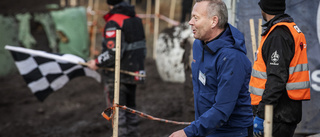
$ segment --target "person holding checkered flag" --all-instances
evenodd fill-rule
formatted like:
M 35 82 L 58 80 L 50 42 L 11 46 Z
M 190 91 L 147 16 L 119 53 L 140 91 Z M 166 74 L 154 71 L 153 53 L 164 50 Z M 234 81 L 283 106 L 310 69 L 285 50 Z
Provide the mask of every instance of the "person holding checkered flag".
M 107 67 L 114 68 L 115 60 L 116 30 L 120 29 L 122 33 L 121 36 L 121 61 L 120 66 L 122 70 L 144 75 L 145 74 L 144 67 L 144 62 L 146 55 L 146 47 L 145 36 L 142 21 L 141 19 L 137 17 L 133 6 L 122 0 L 107 0 L 108 6 L 109 4 L 110 12 L 105 15 L 104 18 L 106 22 L 103 35 L 102 52 L 97 58 L 88 62 L 90 68 L 94 70 L 103 67 Z M 125 73 L 120 73 L 120 86 L 119 105 L 125 105 L 131 108 L 136 108 L 135 98 L 135 94 L 137 85 L 144 82 L 144 78 L 142 77 L 130 75 Z M 119 111 L 119 137 L 126 136 L 130 136 L 134 137 L 139 136 L 137 126 L 139 121 L 137 116 L 128 112 L 123 111 Z M 112 106 L 113 101 L 114 97 L 114 71 L 104 70 L 103 73 L 105 77 L 105 91 L 108 96 L 108 106 Z

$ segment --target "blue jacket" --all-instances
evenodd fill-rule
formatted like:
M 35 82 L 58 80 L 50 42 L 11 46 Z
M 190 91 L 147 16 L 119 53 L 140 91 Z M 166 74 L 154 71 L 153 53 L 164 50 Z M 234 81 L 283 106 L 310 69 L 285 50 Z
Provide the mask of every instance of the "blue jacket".
M 251 64 L 246 55 L 246 49 L 243 35 L 235 28 L 229 24 L 228 24 L 227 28 L 215 39 L 207 43 L 207 50 L 205 47 L 205 43 L 197 39 L 194 41 L 193 48 L 192 77 L 193 83 L 195 114 L 195 120 L 187 127 L 184 130 L 188 137 L 200 136 L 215 137 L 226 136 L 235 137 L 248 136 L 247 128 L 253 125 L 253 118 L 250 95 L 248 88 L 251 72 Z

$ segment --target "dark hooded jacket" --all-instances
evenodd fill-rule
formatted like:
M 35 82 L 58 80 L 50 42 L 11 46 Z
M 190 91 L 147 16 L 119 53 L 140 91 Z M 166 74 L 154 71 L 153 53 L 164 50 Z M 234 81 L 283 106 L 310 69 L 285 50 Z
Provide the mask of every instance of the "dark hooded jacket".
M 230 136 L 239 137 L 248 135 L 248 127 L 252 126 L 253 122 L 253 118 L 250 94 L 248 91 L 248 86 L 251 73 L 251 64 L 246 55 L 246 50 L 243 35 L 235 28 L 229 24 L 228 24 L 224 32 L 223 32 L 216 38 L 209 42 L 205 43 L 203 41 L 196 39 L 193 45 L 193 52 L 192 73 L 194 96 L 195 116 L 195 120 L 187 127 L 184 130 L 188 137 L 201 136 L 206 136 L 210 137 L 219 136 Z
M 121 70 L 132 72 L 138 74 L 145 74 L 144 67 L 144 62 L 146 54 L 146 49 L 145 36 L 143 26 L 141 19 L 137 17 L 135 12 L 134 7 L 125 2 L 120 3 L 114 6 L 114 7 L 109 13 L 104 16 L 106 23 L 103 34 L 102 53 L 97 57 L 96 62 L 97 66 L 101 67 L 105 67 L 114 68 L 115 63 L 116 35 L 116 30 L 119 29 L 121 30 L 121 65 L 120 63 Z M 120 75 L 120 79 L 122 83 L 135 84 L 143 82 L 145 78 L 133 76 L 127 74 L 121 73 Z M 106 76 L 109 82 L 113 82 L 114 78 L 114 71 L 105 71 Z

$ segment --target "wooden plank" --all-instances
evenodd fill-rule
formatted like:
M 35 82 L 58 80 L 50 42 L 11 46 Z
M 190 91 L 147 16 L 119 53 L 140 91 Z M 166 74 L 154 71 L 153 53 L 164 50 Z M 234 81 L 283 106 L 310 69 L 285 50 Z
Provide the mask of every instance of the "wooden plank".
M 116 50 L 115 67 L 115 78 L 114 85 L 114 103 L 113 106 L 115 106 L 114 104 L 119 104 L 119 100 L 120 84 L 120 60 L 121 42 L 121 30 L 116 30 Z M 118 137 L 118 130 L 119 112 L 119 108 L 117 107 L 116 106 L 114 112 L 113 127 L 113 137 Z
M 176 0 L 171 0 L 170 11 L 169 18 L 173 20 L 174 20 L 174 16 L 175 8 Z M 172 27 L 172 24 L 170 23 L 168 23 L 168 27 Z
M 273 116 L 273 106 L 271 105 L 265 105 L 265 113 L 264 128 L 264 137 L 272 137 L 272 132 Z
M 151 22 L 150 17 L 146 17 L 146 35 L 149 35 L 150 31 L 150 26 Z M 152 0 L 148 0 L 145 2 L 147 2 L 146 6 L 147 4 L 146 11 L 146 15 L 151 15 L 151 8 Z
M 255 57 L 255 53 L 257 49 L 256 46 L 256 39 L 255 35 L 256 37 L 255 33 L 254 24 L 254 20 L 252 19 L 249 20 L 250 25 L 251 39 L 252 47 L 253 57 L 253 61 Z
M 95 0 L 94 3 L 94 8 L 95 14 L 94 14 L 92 23 L 93 27 L 91 40 L 90 53 L 90 58 L 93 59 L 94 57 L 95 50 L 96 46 L 96 40 L 97 26 L 98 18 L 99 2 L 101 0 Z
M 159 15 L 160 9 L 160 0 L 156 0 L 155 16 L 154 23 L 155 24 L 154 27 L 154 32 L 153 47 L 153 59 L 157 58 L 156 57 L 156 46 L 159 33 L 159 19 L 160 13 Z
M 260 17 L 258 27 L 258 45 L 259 43 L 258 47 L 259 46 L 261 41 L 262 27 L 262 20 Z
M 135 6 L 136 4 L 136 0 L 131 0 L 131 5 Z

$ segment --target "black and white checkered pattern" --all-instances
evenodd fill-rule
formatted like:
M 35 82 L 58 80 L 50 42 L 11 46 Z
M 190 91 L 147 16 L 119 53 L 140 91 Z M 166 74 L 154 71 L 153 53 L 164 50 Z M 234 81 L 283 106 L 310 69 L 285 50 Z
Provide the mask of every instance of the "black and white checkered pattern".
M 28 86 L 37 98 L 42 101 L 51 93 L 63 87 L 67 82 L 76 77 L 83 76 L 87 76 L 95 78 L 99 83 L 101 79 L 100 76 L 97 72 L 90 69 L 84 66 L 69 62 L 84 62 L 86 61 L 78 57 L 70 54 L 58 55 L 53 54 L 34 50 L 17 47 L 6 46 L 6 49 L 10 50 L 13 57 L 16 65 L 20 73 L 23 77 Z M 23 50 L 13 50 L 17 48 Z

